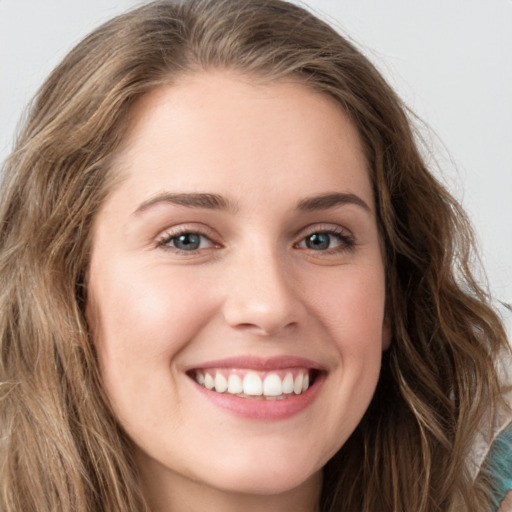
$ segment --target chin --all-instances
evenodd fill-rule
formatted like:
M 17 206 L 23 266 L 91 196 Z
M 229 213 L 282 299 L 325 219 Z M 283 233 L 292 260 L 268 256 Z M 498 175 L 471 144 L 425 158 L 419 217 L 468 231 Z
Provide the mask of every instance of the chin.
M 239 461 L 237 465 L 234 460 L 225 460 L 221 463 L 213 464 L 208 468 L 208 475 L 209 485 L 225 492 L 261 495 L 278 495 L 288 492 L 304 485 L 308 485 L 321 479 L 322 467 L 313 467 L 311 463 L 298 461 L 291 457 L 286 457 L 282 455 L 277 455 L 273 457 L 268 457 L 263 461 L 258 458 L 248 458 L 244 461 Z
M 302 486 L 305 486 L 321 478 L 321 470 L 312 475 L 301 474 L 299 475 L 277 475 L 272 472 L 265 469 L 260 472 L 268 474 L 256 474 L 256 470 L 249 474 L 236 474 L 226 475 L 226 478 L 219 478 L 214 487 L 225 492 L 250 495 L 275 496 L 288 493 Z

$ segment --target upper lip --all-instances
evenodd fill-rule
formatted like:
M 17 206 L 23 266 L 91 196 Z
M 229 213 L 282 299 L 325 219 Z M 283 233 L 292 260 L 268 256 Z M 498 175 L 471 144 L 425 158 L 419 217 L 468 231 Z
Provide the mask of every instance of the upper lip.
M 188 367 L 184 370 L 189 371 L 195 369 L 224 368 L 250 369 L 260 371 L 269 371 L 290 368 L 302 368 L 313 369 L 321 371 L 325 371 L 324 367 L 318 363 L 309 359 L 288 355 L 282 355 L 284 356 L 270 357 L 242 356 L 238 356 L 208 361 Z

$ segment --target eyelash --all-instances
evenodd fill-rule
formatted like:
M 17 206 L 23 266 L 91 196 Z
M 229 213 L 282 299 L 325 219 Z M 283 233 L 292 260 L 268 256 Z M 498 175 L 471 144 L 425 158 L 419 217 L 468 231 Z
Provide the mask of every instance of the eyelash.
M 324 254 L 332 254 L 346 252 L 353 250 L 355 248 L 356 244 L 354 237 L 343 228 L 339 228 L 315 226 L 315 227 L 301 237 L 300 241 L 293 245 L 297 247 L 308 239 L 314 235 L 327 235 L 331 237 L 336 237 L 339 241 L 339 245 L 335 247 L 322 250 L 317 250 L 305 247 L 313 252 Z
M 185 227 L 174 232 L 166 232 L 161 238 L 157 239 L 156 244 L 157 247 L 177 254 L 188 255 L 194 255 L 206 248 L 201 248 L 190 250 L 186 250 L 171 246 L 172 240 L 176 240 L 180 237 L 186 235 L 195 235 L 202 239 L 207 239 L 213 247 L 218 246 L 212 239 L 212 235 L 208 234 L 198 228 L 192 229 Z
M 332 254 L 345 252 L 353 250 L 357 244 L 353 236 L 345 230 L 341 228 L 334 228 L 330 226 L 326 229 L 316 225 L 315 229 L 312 229 L 301 236 L 300 240 L 293 245 L 294 248 L 308 250 L 314 253 L 323 254 Z M 211 235 L 197 228 L 193 229 L 185 227 L 177 231 L 166 233 L 156 241 L 156 247 L 169 251 L 179 255 L 193 255 L 197 254 L 201 251 L 214 247 L 220 248 L 220 244 L 214 242 Z M 201 239 L 207 239 L 212 247 L 204 248 L 199 247 L 196 249 L 186 250 L 170 245 L 173 241 L 184 235 L 190 235 L 199 237 Z M 330 237 L 335 237 L 339 240 L 339 245 L 333 248 L 329 247 L 325 249 L 313 249 L 309 247 L 300 247 L 300 244 L 307 243 L 306 240 L 314 235 L 327 235 Z

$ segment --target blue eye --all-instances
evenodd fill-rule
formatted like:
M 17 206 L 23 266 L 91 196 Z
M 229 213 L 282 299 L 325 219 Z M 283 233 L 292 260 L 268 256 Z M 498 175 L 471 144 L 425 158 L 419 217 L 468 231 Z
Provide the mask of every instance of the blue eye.
M 197 234 L 193 233 L 184 233 L 171 239 L 173 246 L 181 250 L 196 250 L 200 247 L 201 241 L 201 236 Z
M 193 232 L 184 232 L 173 235 L 168 235 L 157 244 L 160 246 L 177 249 L 177 250 L 190 252 L 195 251 L 209 247 L 212 243 L 208 237 L 199 233 Z
M 325 250 L 330 248 L 331 244 L 331 235 L 327 233 L 314 233 L 305 238 L 305 243 L 307 248 L 314 250 Z
M 352 238 L 345 234 L 332 231 L 333 232 L 325 231 L 318 231 L 310 234 L 303 238 L 299 244 L 299 247 L 309 249 L 315 251 L 326 251 L 336 249 L 347 249 L 354 246 L 354 242 Z

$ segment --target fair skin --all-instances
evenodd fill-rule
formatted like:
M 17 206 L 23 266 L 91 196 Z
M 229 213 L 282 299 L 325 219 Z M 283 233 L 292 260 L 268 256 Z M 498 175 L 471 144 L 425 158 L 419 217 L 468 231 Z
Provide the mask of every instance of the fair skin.
M 504 500 L 502 502 L 498 512 L 512 512 L 512 491 L 509 491 L 506 495 Z
M 355 429 L 370 402 L 378 380 L 382 351 L 389 342 L 385 319 L 385 279 L 371 183 L 357 131 L 333 100 L 292 80 L 259 84 L 235 73 L 209 71 L 185 76 L 172 86 L 160 87 L 147 95 L 135 106 L 128 135 L 113 167 L 121 178 L 101 209 L 95 223 L 90 267 L 88 316 L 94 331 L 105 388 L 121 425 L 133 441 L 144 491 L 154 512 L 229 511 L 312 512 L 318 506 L 322 468 Z

